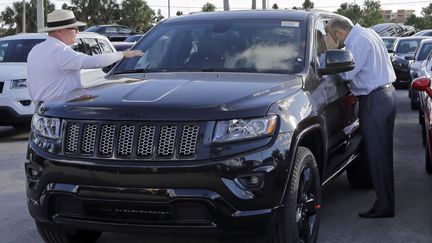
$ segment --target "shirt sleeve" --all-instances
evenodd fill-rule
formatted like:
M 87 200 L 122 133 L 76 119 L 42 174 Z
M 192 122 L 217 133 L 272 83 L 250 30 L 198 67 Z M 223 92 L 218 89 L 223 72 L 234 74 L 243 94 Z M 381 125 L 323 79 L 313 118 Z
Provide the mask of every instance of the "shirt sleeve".
M 75 71 L 83 69 L 101 68 L 112 64 L 122 59 L 124 55 L 120 52 L 107 53 L 94 55 L 92 56 L 79 52 L 75 51 L 69 47 L 67 47 L 63 49 L 63 51 L 58 53 L 57 59 L 60 66 L 62 70 L 69 71 Z
M 341 74 L 342 77 L 347 80 L 353 80 L 358 73 L 362 70 L 367 60 L 367 57 L 371 49 L 370 42 L 370 41 L 363 38 L 358 38 L 357 43 L 348 49 L 352 54 L 354 59 L 355 64 L 355 68 L 352 70 Z

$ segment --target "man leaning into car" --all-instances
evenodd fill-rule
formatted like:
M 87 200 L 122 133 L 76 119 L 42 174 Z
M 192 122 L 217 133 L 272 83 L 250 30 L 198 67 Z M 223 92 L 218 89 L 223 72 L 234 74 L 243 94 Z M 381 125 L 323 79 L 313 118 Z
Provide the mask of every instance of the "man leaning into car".
M 378 34 L 371 29 L 364 28 L 357 24 L 354 27 L 349 20 L 339 17 L 335 17 L 330 20 L 326 26 L 326 31 L 338 45 L 338 49 L 344 47 L 352 53 L 355 62 L 355 66 L 354 70 L 344 73 L 343 76 L 346 80 L 351 80 L 350 84 L 350 88 L 353 94 L 359 98 L 359 118 L 363 144 L 366 150 L 366 155 L 371 171 L 373 185 L 377 198 L 373 206 L 369 211 L 359 214 L 360 217 L 367 218 L 393 217 L 395 210 L 393 164 L 393 132 L 396 110 L 397 93 L 391 84 L 397 79 L 389 58 L 386 47 Z
M 48 32 L 48 36 L 45 41 L 35 46 L 30 52 L 27 59 L 28 64 L 27 71 L 27 80 L 30 96 L 36 106 L 41 102 L 60 96 L 67 94 L 73 90 L 81 88 L 80 69 L 101 68 L 112 64 L 124 58 L 129 58 L 143 55 L 140 50 L 108 53 L 90 56 L 73 50 L 69 47 L 75 43 L 76 35 L 78 31 L 78 27 L 86 25 L 85 23 L 77 21 L 72 11 L 68 10 L 55 10 L 47 15 L 47 26 L 39 31 Z

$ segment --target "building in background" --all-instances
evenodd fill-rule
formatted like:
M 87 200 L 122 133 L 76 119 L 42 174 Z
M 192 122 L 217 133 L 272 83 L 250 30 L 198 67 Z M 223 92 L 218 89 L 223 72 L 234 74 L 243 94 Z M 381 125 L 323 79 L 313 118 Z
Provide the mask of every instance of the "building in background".
M 383 14 L 385 22 L 392 22 L 401 23 L 405 23 L 408 17 L 409 17 L 413 14 L 415 14 L 415 10 L 412 10 L 400 9 L 395 12 L 391 10 L 383 10 Z

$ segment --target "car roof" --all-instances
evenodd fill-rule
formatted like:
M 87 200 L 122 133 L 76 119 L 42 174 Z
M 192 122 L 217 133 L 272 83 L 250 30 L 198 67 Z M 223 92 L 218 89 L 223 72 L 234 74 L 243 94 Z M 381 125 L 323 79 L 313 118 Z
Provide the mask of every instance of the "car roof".
M 48 35 L 47 33 L 19 33 L 21 34 L 17 34 L 8 36 L 1 38 L 0 39 L 1 40 L 13 40 L 32 39 L 46 39 Z M 80 32 L 77 34 L 77 38 L 95 38 L 104 39 L 108 40 L 109 39 L 105 36 L 101 35 L 97 33 L 91 32 Z
M 432 43 L 432 38 L 428 38 L 423 40 L 422 39 L 421 44 L 425 43 L 428 44 Z
M 171 23 L 193 21 L 219 20 L 231 19 L 240 20 L 259 20 L 263 19 L 272 20 L 272 19 L 277 20 L 285 19 L 289 20 L 302 21 L 306 19 L 311 12 L 302 10 L 237 10 L 233 11 L 228 11 L 206 12 L 202 12 L 179 16 L 167 19 L 162 22 L 167 23 Z

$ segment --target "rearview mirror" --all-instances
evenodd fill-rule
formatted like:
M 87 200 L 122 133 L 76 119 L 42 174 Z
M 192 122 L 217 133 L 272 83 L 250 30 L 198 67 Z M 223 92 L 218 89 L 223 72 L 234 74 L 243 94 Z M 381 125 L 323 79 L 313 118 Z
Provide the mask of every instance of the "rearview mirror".
M 428 96 L 432 98 L 432 90 L 430 87 L 431 80 L 429 78 L 425 77 L 421 77 L 419 78 L 415 78 L 417 79 L 413 80 L 411 84 L 412 88 L 418 91 L 425 91 L 428 95 Z
M 346 72 L 354 69 L 355 65 L 354 64 L 354 60 L 352 55 L 350 51 L 345 50 L 333 49 L 327 51 L 320 56 L 320 66 L 318 69 L 319 73 L 323 75 L 329 74 L 333 74 L 337 73 Z

